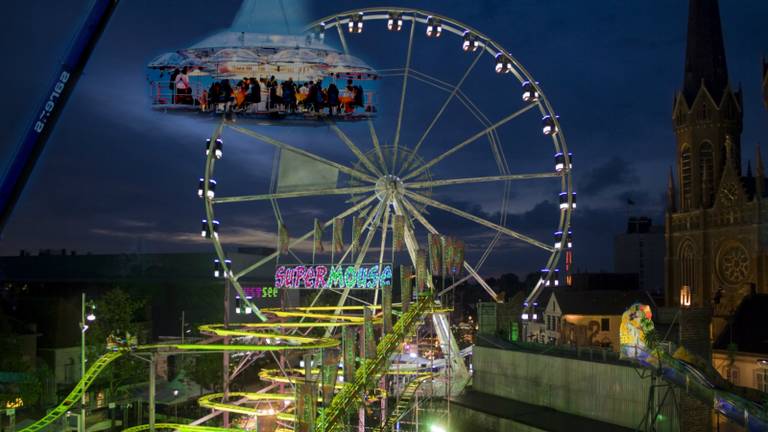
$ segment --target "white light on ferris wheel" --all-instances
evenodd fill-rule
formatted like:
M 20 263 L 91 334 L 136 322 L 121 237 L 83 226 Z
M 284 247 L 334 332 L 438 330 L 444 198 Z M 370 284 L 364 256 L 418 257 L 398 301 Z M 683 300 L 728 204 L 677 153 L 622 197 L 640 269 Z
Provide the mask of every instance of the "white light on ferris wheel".
M 479 43 L 476 36 L 469 31 L 467 29 L 463 34 L 463 38 L 462 49 L 466 52 L 471 51 L 473 52 L 477 50 L 479 46 Z
M 555 120 L 559 116 L 555 116 L 555 119 L 548 115 L 542 118 L 542 132 L 546 135 L 553 135 L 557 133 L 558 129 Z
M 440 19 L 430 16 L 427 18 L 427 22 L 426 35 L 429 37 L 440 37 L 442 32 L 442 25 Z
M 536 102 L 539 98 L 539 94 L 534 85 L 529 81 L 524 81 L 522 85 L 522 100 L 525 102 Z M 536 84 L 538 85 L 538 81 Z
M 512 72 L 513 68 L 511 59 L 499 51 L 495 56 L 496 65 L 495 66 L 495 71 L 498 73 L 508 73 Z
M 218 160 L 222 158 L 223 154 L 223 142 L 221 138 L 217 138 L 213 147 L 214 153 L 214 157 Z M 206 156 L 208 156 L 211 150 L 211 140 L 207 138 L 206 143 Z
M 215 191 L 217 182 L 213 179 L 209 179 L 208 184 L 208 190 L 206 195 L 205 190 L 205 182 L 204 178 L 200 178 L 198 186 L 198 196 L 203 199 L 204 193 L 208 199 L 213 199 L 215 195 Z
M 216 239 L 219 236 L 218 231 L 220 224 L 218 220 L 212 220 L 211 224 L 213 227 L 213 234 L 209 229 L 208 219 L 202 219 L 201 234 L 202 238 L 211 238 L 212 234 Z
M 348 33 L 362 33 L 363 29 L 363 13 L 359 12 L 358 14 L 350 16 L 348 24 Z
M 387 26 L 388 31 L 401 31 L 403 23 L 402 13 L 398 12 L 390 12 L 388 17 Z

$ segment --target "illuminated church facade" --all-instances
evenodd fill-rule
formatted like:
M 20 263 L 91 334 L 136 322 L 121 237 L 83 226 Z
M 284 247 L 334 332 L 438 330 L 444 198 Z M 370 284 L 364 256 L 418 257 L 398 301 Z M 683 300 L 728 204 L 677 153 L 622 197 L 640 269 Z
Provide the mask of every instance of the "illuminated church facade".
M 729 82 L 717 0 L 690 0 L 690 6 L 683 87 L 674 98 L 672 117 L 676 141 L 676 176 L 670 171 L 667 195 L 665 278 L 667 306 L 680 305 L 680 289 L 690 288 L 690 306 L 696 308 L 712 308 L 712 327 L 710 337 L 716 337 L 744 298 L 753 293 L 768 293 L 768 192 L 759 147 L 755 151 L 755 172 L 749 167 L 742 173 L 742 90 L 732 88 Z M 768 65 L 763 60 L 762 77 L 762 96 L 768 108 Z

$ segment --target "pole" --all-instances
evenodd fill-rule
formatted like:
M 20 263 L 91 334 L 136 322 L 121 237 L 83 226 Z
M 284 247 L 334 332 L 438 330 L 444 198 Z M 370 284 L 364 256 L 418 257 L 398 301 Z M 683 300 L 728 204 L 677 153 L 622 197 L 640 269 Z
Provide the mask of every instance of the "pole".
M 223 357 L 223 397 L 222 402 L 225 403 L 228 401 L 230 376 L 229 375 L 229 352 L 224 350 Z M 224 320 L 225 328 L 229 328 L 230 294 L 230 283 L 228 278 L 225 279 L 224 308 Z M 223 428 L 229 428 L 229 413 L 225 411 L 222 415 L 223 419 Z M 228 345 L 230 341 L 229 336 L 224 336 L 224 344 Z
M 85 309 L 86 295 L 83 291 L 81 298 L 81 319 L 80 323 L 81 335 L 81 382 L 84 378 L 86 365 L 85 346 Z M 81 414 L 78 420 L 79 425 L 78 430 L 81 432 L 86 432 L 86 423 L 85 418 L 86 412 L 86 393 L 84 389 L 81 394 Z
M 149 405 L 148 409 L 149 413 L 149 428 L 150 432 L 155 432 L 155 387 L 156 373 L 155 354 L 151 352 L 150 356 L 149 377 Z
M 181 344 L 183 345 L 185 342 L 185 312 L 186 311 L 182 310 L 181 319 Z M 177 375 L 183 369 L 184 365 L 184 357 L 183 350 L 180 355 L 180 359 L 179 366 L 177 371 Z

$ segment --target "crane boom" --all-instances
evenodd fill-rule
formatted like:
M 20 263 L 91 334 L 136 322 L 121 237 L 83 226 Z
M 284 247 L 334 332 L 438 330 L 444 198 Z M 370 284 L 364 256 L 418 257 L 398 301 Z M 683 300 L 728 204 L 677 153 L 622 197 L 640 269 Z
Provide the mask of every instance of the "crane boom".
M 83 71 L 91 54 L 118 4 L 118 0 L 94 0 L 93 6 L 76 36 L 48 91 L 17 148 L 0 184 L 0 234 L 1 234 L 24 188 L 47 141 L 53 130 L 57 120 Z

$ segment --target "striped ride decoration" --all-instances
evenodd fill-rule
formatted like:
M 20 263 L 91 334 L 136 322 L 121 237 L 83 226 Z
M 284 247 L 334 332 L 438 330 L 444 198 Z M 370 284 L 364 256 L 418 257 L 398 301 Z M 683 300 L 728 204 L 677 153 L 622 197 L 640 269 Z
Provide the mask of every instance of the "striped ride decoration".
M 461 274 L 462 269 L 464 261 L 465 249 L 464 240 L 456 239 L 454 243 L 453 259 L 452 266 L 452 275 L 457 276 Z
M 347 326 L 343 326 L 341 329 L 341 335 L 343 347 L 343 362 L 344 382 L 347 383 L 352 381 L 356 372 L 357 336 L 357 331 Z
M 304 382 L 295 384 L 295 390 L 296 410 L 295 410 L 297 426 L 295 430 L 302 432 L 311 432 L 316 421 L 317 403 L 317 382 L 305 378 Z
M 427 283 L 428 271 L 427 265 L 426 252 L 422 249 L 417 250 L 416 263 L 416 294 L 419 295 L 425 291 Z
M 322 350 L 322 369 L 321 373 L 323 400 L 324 406 L 328 406 L 330 403 L 334 395 L 338 372 L 339 352 L 337 348 L 326 348 Z
M 399 252 L 403 250 L 404 246 L 405 216 L 400 214 L 396 214 L 393 218 L 393 248 L 395 252 Z
M 314 221 L 314 252 L 324 252 L 324 247 L 322 242 L 323 230 L 322 224 L 320 223 L 319 219 L 315 218 Z
M 388 333 L 392 331 L 392 288 L 391 284 L 382 287 L 382 326 L 384 334 Z
M 353 224 L 352 239 L 352 243 L 353 251 L 357 252 L 360 247 L 359 241 L 363 230 L 363 226 L 365 222 L 363 218 L 359 217 L 354 217 L 353 215 L 353 219 L 352 226 Z
M 456 239 L 451 236 L 446 236 L 443 238 L 442 257 L 443 274 L 448 275 L 452 275 L 452 266 L 451 266 L 453 258 Z
M 343 232 L 344 218 L 334 218 L 333 222 L 332 233 L 332 248 L 335 253 L 340 253 L 344 250 Z
M 367 359 L 374 359 L 376 356 L 376 344 L 374 328 L 373 323 L 373 314 L 371 308 L 364 308 L 364 357 Z
M 440 276 L 442 273 L 442 235 L 429 233 L 428 236 L 429 258 L 430 270 L 432 276 Z
M 411 266 L 401 265 L 400 268 L 400 282 L 401 294 L 402 312 L 406 312 L 409 308 L 412 297 L 413 281 L 413 269 Z
M 284 255 L 288 253 L 289 245 L 290 240 L 289 235 L 287 228 L 284 223 L 280 222 L 278 232 L 278 251 Z

